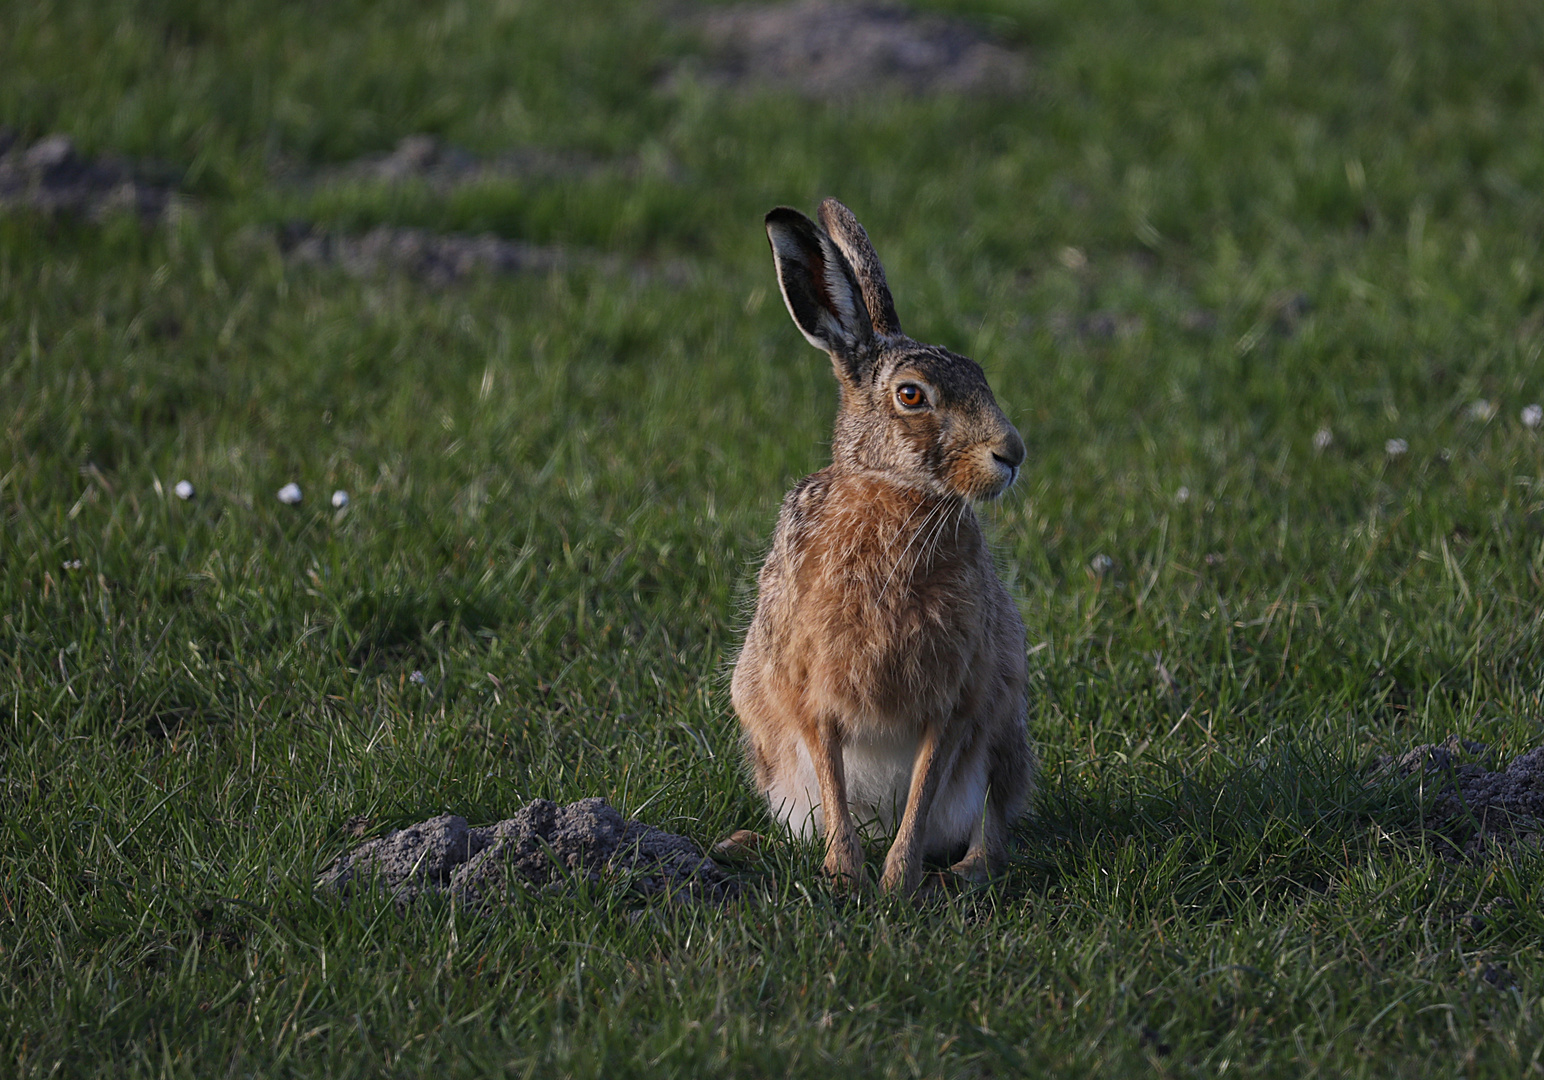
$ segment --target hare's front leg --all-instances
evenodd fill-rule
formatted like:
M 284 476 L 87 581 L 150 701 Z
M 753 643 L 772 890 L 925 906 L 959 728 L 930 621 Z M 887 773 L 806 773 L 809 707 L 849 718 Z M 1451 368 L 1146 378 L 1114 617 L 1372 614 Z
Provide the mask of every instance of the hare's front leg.
M 806 739 L 819 786 L 826 843 L 826 853 L 823 868 L 826 873 L 840 882 L 856 883 L 863 860 L 862 846 L 850 812 L 846 791 L 842 741 L 835 717 L 825 717 L 817 722 L 811 736 Z
M 886 859 L 881 885 L 886 892 L 899 890 L 903 895 L 911 895 L 920 884 L 923 864 L 923 849 L 930 812 L 942 777 L 948 774 L 958 750 L 957 741 L 947 740 L 943 724 L 934 722 L 926 726 L 919 741 L 914 759 L 907 801 L 900 825 Z

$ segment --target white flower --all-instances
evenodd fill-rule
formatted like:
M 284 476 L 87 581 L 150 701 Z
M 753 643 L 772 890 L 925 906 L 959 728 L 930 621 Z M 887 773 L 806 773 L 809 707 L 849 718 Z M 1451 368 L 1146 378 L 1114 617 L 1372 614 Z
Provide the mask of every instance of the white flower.
M 340 489 L 333 492 L 331 499 L 331 503 L 333 507 L 340 509 L 345 508 L 349 503 L 349 494 L 344 490 Z
M 185 501 L 193 498 L 195 494 L 194 486 L 186 479 L 177 481 L 173 489 L 175 495 L 179 498 Z
M 1321 452 L 1329 447 L 1333 441 L 1333 434 L 1331 430 L 1328 426 L 1318 428 L 1313 437 L 1313 445 L 1315 450 Z
M 283 486 L 277 493 L 278 500 L 287 505 L 294 505 L 300 503 L 302 499 L 302 491 L 298 484 L 291 482 Z
M 1189 488 L 1185 486 L 1181 486 L 1175 493 L 1175 501 L 1181 504 L 1187 503 L 1190 498 L 1191 493 Z
M 1538 404 L 1530 404 L 1521 410 L 1521 419 L 1524 425 L 1529 428 L 1537 428 L 1544 420 L 1544 407 Z
M 1487 399 L 1480 399 L 1471 403 L 1467 410 L 1467 414 L 1470 419 L 1482 423 L 1487 422 L 1493 418 L 1498 410 L 1495 403 Z
M 1115 562 L 1113 558 L 1103 553 L 1094 555 L 1090 563 L 1090 567 L 1096 575 L 1103 576 L 1113 571 L 1115 567 Z
M 421 670 L 414 670 L 409 677 L 409 681 L 416 685 L 424 685 L 425 681 L 425 676 Z
M 1407 441 L 1401 438 L 1391 438 L 1386 441 L 1385 446 L 1385 451 L 1388 456 L 1395 457 L 1402 455 L 1408 451 L 1408 445 Z

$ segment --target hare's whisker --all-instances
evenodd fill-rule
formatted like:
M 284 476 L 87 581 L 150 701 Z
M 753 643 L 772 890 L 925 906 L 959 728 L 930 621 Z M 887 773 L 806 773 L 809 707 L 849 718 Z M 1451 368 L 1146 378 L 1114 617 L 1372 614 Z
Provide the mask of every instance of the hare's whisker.
M 937 551 L 937 547 L 948 524 L 948 515 L 943 515 L 939 520 L 926 546 L 931 546 L 932 550 L 919 559 L 919 563 L 931 564 L 933 558 Z M 962 516 L 959 510 L 964 508 L 962 503 L 955 513 L 956 539 L 958 526 Z
M 902 534 L 915 516 L 921 510 L 924 505 L 928 505 L 928 497 L 924 495 L 902 523 L 896 533 L 886 545 L 887 552 Z
M 885 594 L 898 569 L 905 560 L 907 553 L 910 549 L 913 542 L 924 533 L 935 516 L 941 513 L 947 505 L 946 500 L 940 500 L 932 505 L 927 515 L 908 539 L 905 547 L 897 558 L 880 590 L 881 595 Z M 918 564 L 914 560 L 913 567 Z

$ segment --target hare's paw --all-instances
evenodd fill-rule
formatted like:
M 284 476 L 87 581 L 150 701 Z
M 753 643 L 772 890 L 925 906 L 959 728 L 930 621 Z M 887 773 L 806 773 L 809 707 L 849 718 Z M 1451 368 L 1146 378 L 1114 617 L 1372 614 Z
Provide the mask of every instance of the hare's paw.
M 757 859 L 768 842 L 766 837 L 750 829 L 739 829 L 715 843 L 709 854 L 715 861 L 728 862 L 750 862 Z
M 880 885 L 884 892 L 909 896 L 915 893 L 922 879 L 922 867 L 920 861 L 908 860 L 893 851 L 887 859 Z
M 850 841 L 833 843 L 828 851 L 822 867 L 825 874 L 841 884 L 856 884 L 861 876 L 863 857 L 861 845 L 854 839 Z
M 993 866 L 984 851 L 972 850 L 962 859 L 950 867 L 951 872 L 971 884 L 984 884 L 990 880 L 993 875 Z

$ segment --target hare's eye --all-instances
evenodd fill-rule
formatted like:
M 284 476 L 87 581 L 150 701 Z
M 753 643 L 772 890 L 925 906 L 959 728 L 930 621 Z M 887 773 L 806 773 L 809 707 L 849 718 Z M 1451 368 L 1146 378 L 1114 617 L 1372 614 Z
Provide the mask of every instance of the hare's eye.
M 911 409 L 920 408 L 927 404 L 927 397 L 925 392 L 920 386 L 910 383 L 900 385 L 896 392 L 896 399 L 904 408 Z

